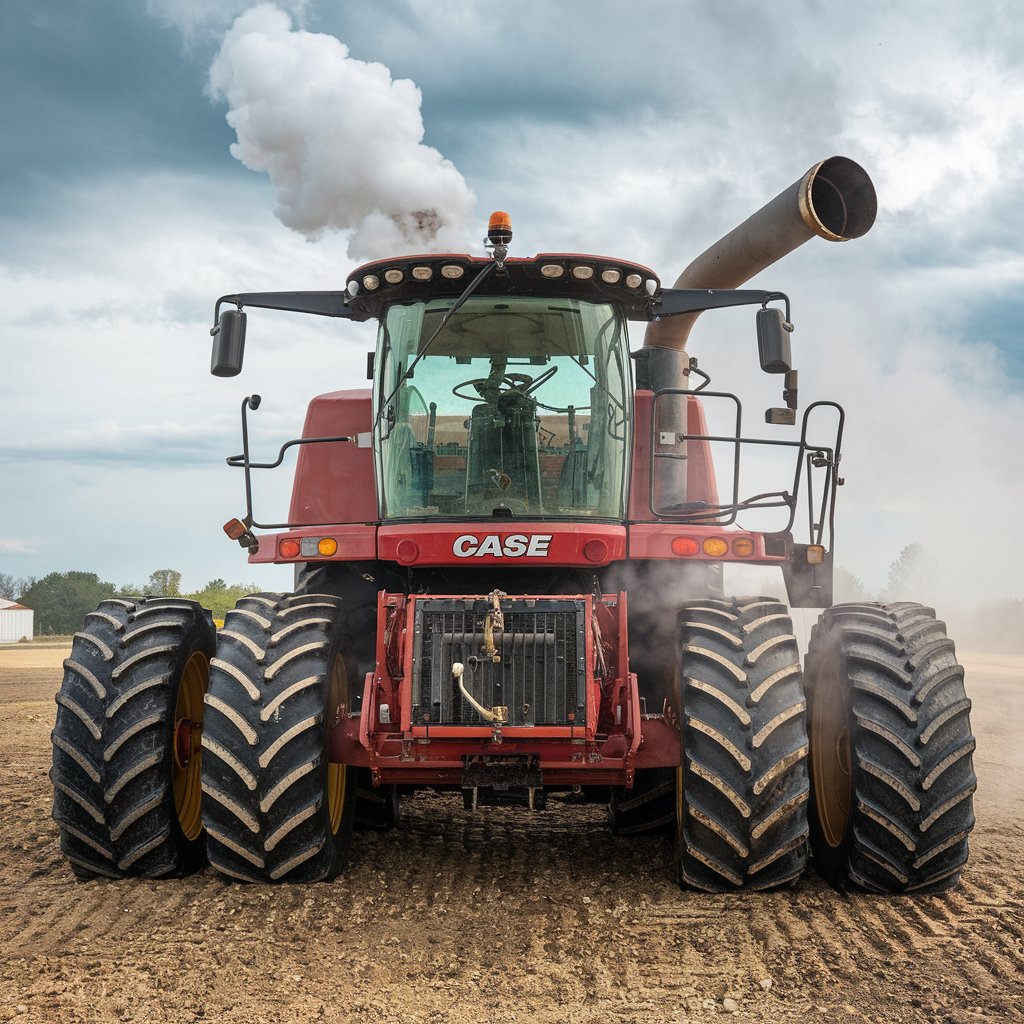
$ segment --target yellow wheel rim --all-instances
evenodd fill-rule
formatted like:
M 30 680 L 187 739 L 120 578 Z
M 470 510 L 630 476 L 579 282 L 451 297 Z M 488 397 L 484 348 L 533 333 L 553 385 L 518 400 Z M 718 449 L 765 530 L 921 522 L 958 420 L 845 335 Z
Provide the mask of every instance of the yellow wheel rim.
M 329 740 L 331 730 L 336 720 L 348 714 L 348 679 L 344 659 L 337 654 L 331 667 L 331 671 L 325 717 L 326 728 L 325 741 L 325 756 L 329 756 Z M 347 780 L 347 765 L 328 762 L 327 771 L 327 790 L 326 794 L 331 833 L 336 835 L 340 827 L 345 803 Z
M 840 659 L 838 652 L 826 660 L 816 682 L 811 716 L 810 755 L 817 813 L 825 840 L 831 848 L 838 848 L 845 839 L 850 819 L 852 798 L 851 750 L 845 688 L 842 684 Z
M 179 686 L 175 708 L 172 739 L 172 788 L 178 822 L 187 840 L 195 840 L 202 831 L 201 800 L 201 743 L 204 703 L 204 697 L 209 683 L 209 661 L 203 652 L 195 652 L 188 659 Z

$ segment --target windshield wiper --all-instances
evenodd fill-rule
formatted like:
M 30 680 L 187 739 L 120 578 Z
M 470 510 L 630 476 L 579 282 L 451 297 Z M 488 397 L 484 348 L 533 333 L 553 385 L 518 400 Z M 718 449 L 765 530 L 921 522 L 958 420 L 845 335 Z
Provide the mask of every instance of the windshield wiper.
M 442 318 L 437 327 L 415 357 L 406 370 L 402 372 L 394 388 L 383 401 L 378 411 L 378 422 L 384 409 L 388 407 L 401 387 L 407 379 L 411 378 L 418 362 L 425 356 L 432 345 L 456 312 L 473 293 L 498 263 L 488 262 L 458 297 Z

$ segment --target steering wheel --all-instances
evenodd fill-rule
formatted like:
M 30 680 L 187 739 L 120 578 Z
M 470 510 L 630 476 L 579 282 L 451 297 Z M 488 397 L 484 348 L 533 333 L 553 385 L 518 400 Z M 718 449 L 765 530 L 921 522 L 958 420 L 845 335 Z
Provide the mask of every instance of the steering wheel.
M 500 379 L 500 383 L 507 385 L 501 394 L 508 394 L 511 390 L 523 395 L 529 395 L 543 384 L 552 378 L 558 370 L 558 365 L 551 367 L 536 377 L 521 373 L 510 373 L 503 375 Z M 468 401 L 479 402 L 482 396 L 481 386 L 489 383 L 490 378 L 478 378 L 471 380 L 465 381 L 455 386 L 452 390 L 453 395 Z M 463 389 L 471 387 L 476 388 L 477 394 L 464 394 Z

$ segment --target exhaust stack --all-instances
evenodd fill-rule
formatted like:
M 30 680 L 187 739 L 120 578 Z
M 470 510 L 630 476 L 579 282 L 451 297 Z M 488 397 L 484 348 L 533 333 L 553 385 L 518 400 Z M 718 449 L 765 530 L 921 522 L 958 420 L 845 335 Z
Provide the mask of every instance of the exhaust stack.
M 728 289 L 737 287 L 814 236 L 833 241 L 845 241 L 863 236 L 872 227 L 877 211 L 876 193 L 868 174 L 853 160 L 837 156 L 822 161 L 812 167 L 798 180 L 690 263 L 675 282 L 674 288 Z M 648 324 L 643 347 L 682 352 L 691 329 L 699 313 L 686 313 Z

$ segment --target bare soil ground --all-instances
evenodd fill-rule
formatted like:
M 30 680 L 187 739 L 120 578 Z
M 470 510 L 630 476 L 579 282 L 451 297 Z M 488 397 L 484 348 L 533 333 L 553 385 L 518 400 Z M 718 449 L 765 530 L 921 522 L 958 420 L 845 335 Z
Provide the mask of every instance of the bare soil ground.
M 977 826 L 963 886 L 945 897 L 883 898 L 835 893 L 810 874 L 793 890 L 735 898 L 681 892 L 675 885 L 668 840 L 612 838 L 601 808 L 558 805 L 540 814 L 491 807 L 469 814 L 454 797 L 423 795 L 403 803 L 404 826 L 391 834 L 357 836 L 349 870 L 334 883 L 311 886 L 240 886 L 206 871 L 185 880 L 76 883 L 60 857 L 55 826 L 50 819 L 49 736 L 66 645 L 0 647 L 0 1021 L 37 1022 L 404 1022 L 572 1022 L 827 1021 L 939 1022 L 1024 1021 L 1024 740 L 1024 658 L 964 653 L 978 744 Z

